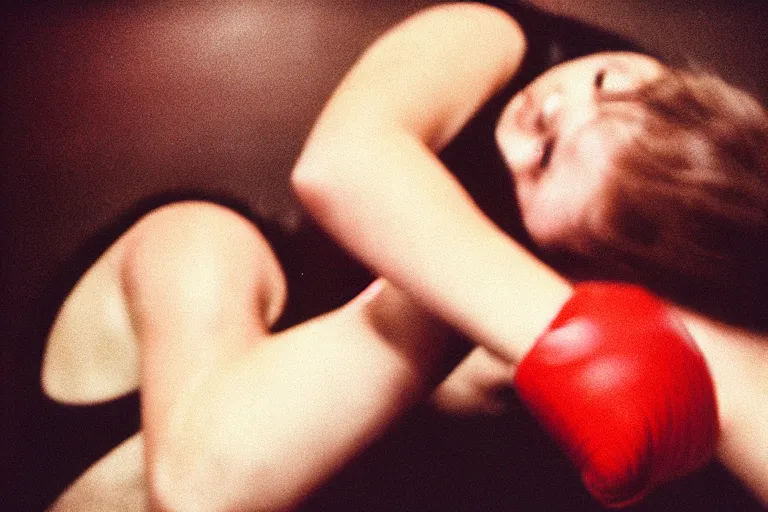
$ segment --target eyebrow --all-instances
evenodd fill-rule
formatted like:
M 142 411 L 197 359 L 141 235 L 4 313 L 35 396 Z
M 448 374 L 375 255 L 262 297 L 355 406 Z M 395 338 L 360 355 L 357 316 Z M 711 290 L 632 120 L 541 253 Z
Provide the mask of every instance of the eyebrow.
M 641 98 L 636 93 L 648 85 L 645 83 L 640 83 L 637 87 L 633 87 L 617 92 L 606 92 L 601 89 L 595 92 L 595 98 L 599 101 L 626 102 L 630 103 L 635 102 L 640 102 Z M 625 61 L 617 57 L 606 57 L 607 62 L 604 69 L 611 69 L 623 72 L 629 72 L 633 67 Z

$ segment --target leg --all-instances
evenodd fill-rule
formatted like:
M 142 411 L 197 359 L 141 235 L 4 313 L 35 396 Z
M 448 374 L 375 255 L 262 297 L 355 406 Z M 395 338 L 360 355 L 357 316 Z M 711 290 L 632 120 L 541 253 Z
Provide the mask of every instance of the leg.
M 425 392 L 429 374 L 438 366 L 440 342 L 449 332 L 404 296 L 381 281 L 345 307 L 275 335 L 268 330 L 284 303 L 285 288 L 280 269 L 262 235 L 245 220 L 221 208 L 188 203 L 165 208 L 142 221 L 127 248 L 121 275 L 130 314 L 140 346 L 142 407 L 150 497 L 155 505 L 166 508 L 237 508 L 282 509 L 296 504 L 382 431 L 396 416 Z

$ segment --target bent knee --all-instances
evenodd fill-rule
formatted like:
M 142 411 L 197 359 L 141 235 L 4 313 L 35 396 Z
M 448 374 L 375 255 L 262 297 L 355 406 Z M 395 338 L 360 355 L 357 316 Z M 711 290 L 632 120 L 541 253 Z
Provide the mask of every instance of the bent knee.
M 121 267 L 121 278 L 126 295 L 139 312 L 153 310 L 155 314 L 162 314 L 162 309 L 197 317 L 220 314 L 223 309 L 233 309 L 238 303 L 253 310 L 266 329 L 272 325 L 282 312 L 286 299 L 286 284 L 282 270 L 269 244 L 261 232 L 248 220 L 230 209 L 211 203 L 190 201 L 171 204 L 150 212 L 131 229 Z

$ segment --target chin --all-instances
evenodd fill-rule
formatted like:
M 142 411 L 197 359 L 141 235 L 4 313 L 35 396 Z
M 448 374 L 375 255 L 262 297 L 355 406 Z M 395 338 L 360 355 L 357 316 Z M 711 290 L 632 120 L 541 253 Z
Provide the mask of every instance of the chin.
M 525 208 L 521 208 L 521 213 L 523 224 L 531 240 L 538 246 L 542 248 L 547 248 L 556 244 L 562 236 L 560 235 L 559 231 L 548 216 L 542 212 L 537 212 L 529 210 L 527 214 Z
M 541 226 L 530 226 L 526 225 L 526 229 L 533 243 L 539 248 L 548 253 L 555 254 L 579 254 L 583 253 L 584 247 L 584 238 L 580 236 L 579 228 L 575 227 L 560 230 L 542 229 Z
M 530 238 L 536 246 L 544 250 L 556 250 L 561 245 L 562 241 L 559 237 L 556 237 L 537 226 L 524 222 L 524 225 Z

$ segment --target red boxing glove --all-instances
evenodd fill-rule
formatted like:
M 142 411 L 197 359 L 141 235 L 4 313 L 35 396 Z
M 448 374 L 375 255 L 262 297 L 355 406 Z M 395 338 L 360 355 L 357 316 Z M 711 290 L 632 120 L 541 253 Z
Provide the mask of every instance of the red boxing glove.
M 554 437 L 580 472 L 586 486 L 595 498 L 605 506 L 618 508 L 639 502 L 657 485 L 682 476 L 704 465 L 713 455 L 719 431 L 717 409 L 713 384 L 703 357 L 682 324 L 662 302 L 639 286 L 593 282 L 577 285 L 571 298 L 519 366 L 514 380 L 518 395 L 545 429 Z

